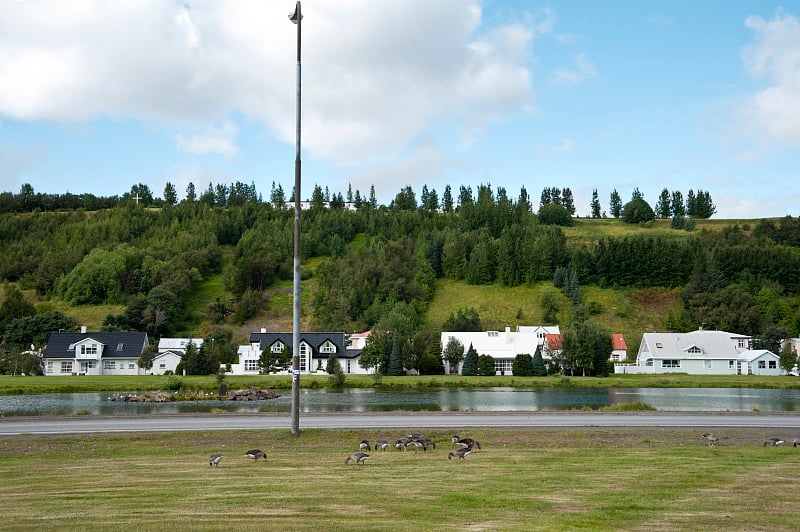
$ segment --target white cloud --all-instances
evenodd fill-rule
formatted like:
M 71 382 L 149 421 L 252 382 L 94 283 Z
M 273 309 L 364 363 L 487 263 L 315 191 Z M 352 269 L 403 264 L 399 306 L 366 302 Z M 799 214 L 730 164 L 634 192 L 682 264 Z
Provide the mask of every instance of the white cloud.
M 228 119 L 236 113 L 257 120 L 280 140 L 293 144 L 295 136 L 295 27 L 286 17 L 293 6 L 259 1 L 74 0 L 42 0 L 0 4 L 0 79 L 15 81 L 0 84 L 0 115 L 23 121 L 86 121 L 100 116 L 137 120 L 196 130 Z M 385 160 L 400 152 L 432 124 L 469 136 L 510 115 L 533 108 L 532 77 L 527 66 L 534 37 L 551 31 L 555 18 L 549 9 L 515 23 L 486 28 L 479 0 L 332 0 L 303 4 L 303 148 L 313 155 L 345 165 Z M 183 150 L 234 154 L 234 136 L 222 130 L 176 138 Z
M 185 151 L 196 154 L 217 153 L 227 157 L 231 157 L 235 155 L 237 150 L 235 141 L 239 131 L 238 127 L 230 121 L 226 121 L 219 127 L 210 127 L 198 134 L 187 138 L 181 133 L 176 136 L 176 141 L 179 148 Z
M 755 33 L 755 41 L 743 50 L 742 59 L 747 70 L 754 78 L 766 80 L 768 87 L 748 97 L 736 114 L 736 127 L 739 134 L 756 139 L 759 144 L 768 146 L 772 144 L 800 145 L 800 24 L 794 16 L 779 11 L 772 20 L 766 21 L 760 17 L 748 17 L 744 24 Z
M 575 59 L 575 68 L 571 69 L 561 69 L 556 71 L 551 75 L 550 82 L 557 86 L 573 86 L 583 84 L 588 80 L 597 77 L 597 73 L 595 67 L 588 59 L 584 53 L 578 53 Z
M 552 145 L 542 144 L 538 144 L 534 147 L 536 151 L 542 153 L 566 153 L 571 152 L 574 148 L 575 144 L 573 140 L 569 138 L 565 138 L 560 144 Z

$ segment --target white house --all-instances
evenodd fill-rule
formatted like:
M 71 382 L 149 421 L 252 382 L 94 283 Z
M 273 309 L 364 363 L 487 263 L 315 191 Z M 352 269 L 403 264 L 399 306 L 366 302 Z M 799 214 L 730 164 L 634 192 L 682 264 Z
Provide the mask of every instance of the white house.
M 325 370 L 327 361 L 331 354 L 335 354 L 345 374 L 366 374 L 367 370 L 359 366 L 358 361 L 362 349 L 345 345 L 345 334 L 341 332 L 308 332 L 300 334 L 300 372 L 305 373 L 312 373 Z M 238 363 L 231 365 L 230 373 L 236 375 L 254 375 L 262 372 L 259 363 L 262 352 L 267 349 L 274 353 L 280 353 L 288 349 L 292 350 L 292 332 L 269 333 L 263 328 L 259 333 L 250 333 L 250 344 L 239 346 L 238 352 Z
M 138 359 L 148 344 L 147 334 L 143 332 L 87 332 L 84 326 L 80 332 L 54 332 L 49 335 L 46 351 L 43 357 L 44 373 L 49 376 L 57 375 L 139 375 Z
M 163 375 L 168 371 L 174 373 L 186 352 L 186 347 L 192 343 L 197 350 L 203 345 L 203 338 L 160 338 L 158 346 L 158 351 L 154 358 L 150 374 L 159 375 Z
M 781 371 L 779 357 L 769 351 L 761 350 L 751 351 L 752 337 L 721 331 L 701 330 L 684 333 L 644 333 L 635 364 L 615 364 L 615 373 L 647 374 L 676 373 L 719 375 L 751 374 L 768 375 L 780 375 Z
M 443 352 L 451 338 L 457 339 L 464 347 L 465 352 L 472 346 L 478 355 L 490 355 L 494 359 L 496 374 L 512 374 L 512 366 L 517 354 L 528 354 L 533 356 L 538 346 L 543 344 L 547 334 L 560 334 L 559 326 L 519 326 L 515 332 L 507 325 L 504 331 L 464 332 L 442 332 L 441 341 Z M 450 367 L 448 362 L 444 359 L 445 373 L 460 373 L 463 365 L 463 361 L 456 367 Z

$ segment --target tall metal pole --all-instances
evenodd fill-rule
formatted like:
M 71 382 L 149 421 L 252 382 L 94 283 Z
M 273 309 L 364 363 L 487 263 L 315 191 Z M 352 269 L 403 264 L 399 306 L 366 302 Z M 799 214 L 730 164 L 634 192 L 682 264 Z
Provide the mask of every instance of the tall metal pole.
M 302 18 L 301 7 L 301 2 L 297 1 L 294 13 L 289 16 L 290 20 L 297 25 L 297 54 L 296 77 L 296 147 L 295 170 L 294 240 L 293 303 L 293 331 L 292 354 L 292 391 L 291 414 L 291 433 L 295 436 L 299 436 L 299 399 L 300 385 L 299 381 L 300 373 L 300 299 L 301 291 L 300 286 L 301 270 L 300 266 L 301 260 L 301 227 L 300 223 L 301 207 L 301 22 Z

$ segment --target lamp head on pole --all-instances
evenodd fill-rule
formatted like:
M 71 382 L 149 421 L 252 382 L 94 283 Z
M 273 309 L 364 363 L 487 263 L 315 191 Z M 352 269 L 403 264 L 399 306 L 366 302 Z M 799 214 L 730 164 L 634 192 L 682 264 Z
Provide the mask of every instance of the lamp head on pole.
M 295 10 L 292 14 L 289 15 L 289 18 L 293 24 L 298 24 L 301 19 L 302 21 L 301 5 L 300 1 L 297 1 L 296 5 Z

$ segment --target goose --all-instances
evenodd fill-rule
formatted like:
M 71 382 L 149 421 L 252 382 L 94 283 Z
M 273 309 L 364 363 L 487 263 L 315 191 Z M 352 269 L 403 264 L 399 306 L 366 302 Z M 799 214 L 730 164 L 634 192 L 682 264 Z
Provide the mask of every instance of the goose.
M 428 438 L 418 435 L 412 435 L 407 444 L 414 445 L 415 449 L 421 449 L 426 452 L 428 447 L 433 447 L 435 450 L 435 443 Z
M 209 463 L 211 467 L 218 466 L 219 463 L 223 457 L 223 455 L 219 454 L 212 454 L 209 459 Z
M 798 447 L 799 444 L 800 446 L 800 438 L 796 438 L 798 437 L 794 438 L 792 442 L 794 447 Z
M 362 440 L 359 445 L 360 450 L 363 451 L 367 451 L 371 450 L 371 446 L 367 440 Z
M 766 446 L 777 446 L 781 445 L 786 442 L 781 438 L 776 437 L 772 437 L 766 440 L 765 440 L 763 445 Z
M 373 448 L 377 451 L 379 449 L 380 449 L 385 451 L 388 447 L 389 445 L 387 441 L 385 440 L 378 440 Z
M 346 458 L 345 464 L 348 464 L 350 460 L 355 461 L 356 464 L 360 464 L 365 465 L 365 461 L 370 455 L 366 453 L 360 452 L 355 452 Z
M 448 460 L 455 458 L 459 459 L 464 460 L 467 455 L 473 452 L 470 447 L 463 447 L 449 453 L 448 456 Z
M 406 449 L 410 442 L 407 438 L 402 438 L 395 441 L 394 446 L 397 450 L 406 450 Z
M 266 455 L 263 451 L 256 449 L 246 451 L 245 456 L 254 460 L 254 461 L 258 461 L 259 458 L 263 458 L 265 461 L 267 457 Z
M 719 438 L 713 433 L 708 432 L 710 433 L 704 433 L 702 437 L 708 442 L 708 446 L 710 447 L 712 446 L 719 445 Z
M 481 446 L 479 442 L 471 438 L 460 438 L 456 443 L 464 446 L 469 449 L 476 447 L 481 450 Z

